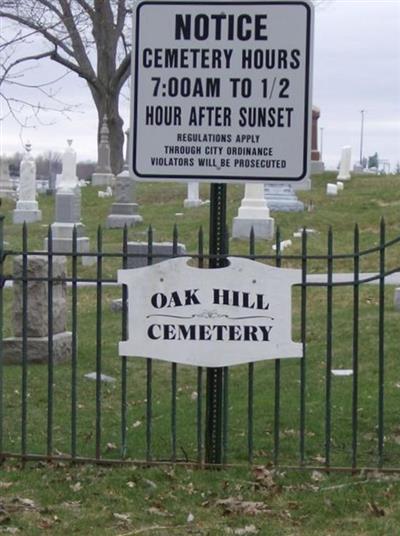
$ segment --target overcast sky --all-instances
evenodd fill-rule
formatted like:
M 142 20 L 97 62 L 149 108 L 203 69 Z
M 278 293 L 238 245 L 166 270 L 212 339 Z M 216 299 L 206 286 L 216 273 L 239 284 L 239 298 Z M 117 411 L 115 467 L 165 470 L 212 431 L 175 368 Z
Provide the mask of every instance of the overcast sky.
M 378 152 L 379 158 L 389 160 L 393 169 L 400 157 L 400 0 L 327 0 L 316 10 L 315 25 L 313 102 L 321 111 L 319 135 L 322 128 L 323 158 L 328 168 L 335 167 L 339 161 L 341 148 L 346 145 L 352 146 L 353 162 L 359 160 L 360 152 L 361 110 L 365 110 L 364 135 L 364 157 Z M 42 115 L 42 121 L 51 125 L 38 125 L 33 129 L 22 130 L 11 117 L 0 123 L 0 153 L 9 154 L 21 149 L 23 141 L 31 140 L 34 154 L 50 150 L 62 151 L 66 145 L 66 138 L 73 138 L 79 159 L 96 159 L 96 142 L 97 116 L 88 91 L 83 81 L 72 74 L 57 84 L 59 98 L 71 103 L 79 104 L 78 111 L 67 118 L 52 114 Z M 48 61 L 29 73 L 31 80 L 49 79 L 62 71 L 52 62 Z M 129 99 L 123 98 L 121 102 L 123 119 L 128 127 L 129 121 Z

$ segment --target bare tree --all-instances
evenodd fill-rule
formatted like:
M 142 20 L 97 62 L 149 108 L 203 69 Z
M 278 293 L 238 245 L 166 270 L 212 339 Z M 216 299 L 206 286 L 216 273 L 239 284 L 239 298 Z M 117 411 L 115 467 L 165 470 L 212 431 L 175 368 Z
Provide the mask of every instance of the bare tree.
M 10 84 L 17 81 L 10 76 L 17 66 L 42 59 L 46 57 L 63 66 L 86 81 L 98 113 L 98 140 L 103 116 L 107 115 L 110 134 L 110 158 L 113 172 L 117 173 L 122 169 L 124 136 L 123 131 L 123 122 L 119 110 L 119 101 L 122 88 L 130 74 L 130 55 L 131 45 L 129 39 L 130 31 L 129 0 L 0 0 L 0 19 L 6 19 L 25 29 L 27 34 L 18 33 L 11 42 L 0 44 L 0 52 L 9 51 L 11 43 L 15 49 L 17 44 L 25 41 L 28 36 L 36 35 L 41 37 L 45 46 L 43 51 L 35 54 L 23 56 L 8 62 L 8 66 L 0 74 L 0 83 L 6 79 Z M 319 9 L 328 5 L 334 0 L 312 0 Z M 8 100 L 9 107 L 13 101 Z M 36 86 L 44 90 L 44 86 Z
M 98 114 L 98 123 L 100 127 L 103 116 L 107 114 L 110 133 L 110 155 L 112 168 L 115 174 L 121 170 L 123 162 L 123 121 L 119 112 L 119 99 L 121 90 L 130 73 L 130 44 L 128 38 L 128 0 L 0 0 L 0 18 L 12 21 L 29 32 L 41 37 L 45 45 L 45 50 L 37 54 L 23 56 L 9 63 L 10 67 L 5 75 L 10 76 L 11 69 L 24 62 L 39 60 L 48 57 L 85 80 L 93 98 Z

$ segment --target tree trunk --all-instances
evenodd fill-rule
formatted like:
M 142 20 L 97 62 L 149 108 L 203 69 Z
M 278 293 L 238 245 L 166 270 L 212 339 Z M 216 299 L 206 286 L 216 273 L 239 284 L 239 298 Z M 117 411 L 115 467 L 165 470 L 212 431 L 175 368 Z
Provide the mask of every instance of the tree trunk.
M 100 130 L 105 113 L 108 119 L 110 150 L 110 163 L 113 174 L 116 175 L 121 172 L 124 164 L 124 154 L 123 150 L 124 142 L 123 121 L 119 113 L 119 94 L 111 94 L 103 93 L 100 95 L 96 93 L 95 100 L 98 113 L 98 127 L 97 140 L 99 145 L 100 139 Z

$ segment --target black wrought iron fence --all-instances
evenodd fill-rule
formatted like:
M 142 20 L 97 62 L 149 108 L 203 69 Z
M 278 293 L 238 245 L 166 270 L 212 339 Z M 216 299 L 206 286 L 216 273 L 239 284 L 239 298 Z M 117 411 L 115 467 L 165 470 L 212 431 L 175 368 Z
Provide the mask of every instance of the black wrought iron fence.
M 0 444 L 2 458 L 85 461 L 99 463 L 184 463 L 205 466 L 206 369 L 118 355 L 118 341 L 127 339 L 127 288 L 117 285 L 117 269 L 127 268 L 134 257 L 144 257 L 148 265 L 154 261 L 152 228 L 148 232 L 146 253 L 129 253 L 128 229 L 124 230 L 120 247 L 116 252 L 103 247 L 104 231 L 98 228 L 95 253 L 79 253 L 76 229 L 73 234 L 71 253 L 62 253 L 67 259 L 67 272 L 60 275 L 54 263 L 62 255 L 52 250 L 52 231 L 48 229 L 48 251 L 30 251 L 27 226 L 22 227 L 22 250 L 14 251 L 5 247 L 0 226 Z M 222 464 L 264 463 L 285 467 L 355 470 L 367 467 L 388 470 L 400 470 L 400 422 L 398 409 L 400 400 L 399 317 L 387 295 L 393 288 L 388 285 L 388 277 L 400 270 L 397 265 L 387 269 L 386 255 L 398 246 L 400 238 L 385 240 L 385 225 L 381 222 L 379 244 L 362 251 L 357 225 L 354 231 L 353 252 L 335 253 L 333 230 L 328 230 L 325 254 L 309 254 L 307 230 L 302 231 L 300 253 L 287 254 L 282 251 L 279 229 L 275 238 L 276 250 L 271 254 L 256 253 L 254 234 L 249 237 L 248 259 L 281 267 L 287 265 L 301 269 L 301 284 L 294 289 L 294 338 L 303 344 L 303 357 L 298 359 L 279 359 L 222 369 Z M 31 284 L 42 283 L 45 287 L 46 334 L 41 366 L 34 364 L 29 324 Z M 65 362 L 57 363 L 58 340 L 55 326 L 58 303 L 55 294 L 60 284 L 64 286 L 70 349 Z M 199 229 L 197 251 L 186 254 L 197 267 L 207 269 L 211 257 L 205 253 L 203 231 Z M 29 261 L 36 257 L 46 258 L 46 274 L 39 277 L 31 273 Z M 178 231 L 175 226 L 169 254 L 157 254 L 157 260 L 178 256 Z M 361 263 L 372 256 L 377 259 L 377 271 L 367 274 L 361 273 Z M 21 271 L 14 274 L 11 260 L 19 256 Z M 9 365 L 10 339 L 14 339 L 14 364 Z M 346 274 L 338 274 L 340 262 L 352 267 Z M 22 312 L 20 328 L 15 325 L 18 302 Z M 324 268 L 322 275 L 313 273 L 315 263 Z M 19 356 L 15 362 L 15 343 Z

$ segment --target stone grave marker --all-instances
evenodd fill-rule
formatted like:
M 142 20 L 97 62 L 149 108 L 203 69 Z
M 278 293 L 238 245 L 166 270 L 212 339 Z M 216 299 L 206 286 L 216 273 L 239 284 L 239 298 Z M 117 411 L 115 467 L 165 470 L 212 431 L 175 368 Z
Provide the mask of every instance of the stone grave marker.
M 59 253 L 65 253 L 72 252 L 72 239 L 74 226 L 76 226 L 77 232 L 77 252 L 84 253 L 89 251 L 89 238 L 83 236 L 84 226 L 81 222 L 81 192 L 76 173 L 76 153 L 72 147 L 72 140 L 68 140 L 68 145 L 62 157 L 62 174 L 58 179 L 55 200 L 55 213 L 54 222 L 51 226 L 52 232 L 52 243 L 53 251 Z M 48 240 L 46 237 L 44 248 L 48 249 Z
M 272 239 L 274 231 L 274 219 L 270 217 L 269 208 L 264 196 L 264 183 L 245 183 L 245 193 L 238 211 L 238 216 L 233 219 L 233 223 L 232 234 L 233 238 L 238 238 L 249 239 L 252 227 L 256 238 L 263 239 Z
M 264 189 L 264 193 L 268 206 L 271 211 L 292 212 L 299 212 L 304 210 L 304 204 L 300 201 L 299 201 L 291 184 L 285 183 L 266 183 Z
M 107 122 L 107 116 L 105 114 L 100 131 L 100 142 L 98 148 L 98 162 L 95 171 L 92 176 L 92 186 L 111 186 L 114 181 L 114 176 L 111 171 L 110 162 L 109 130 Z
M 344 146 L 342 149 L 339 169 L 339 173 L 336 180 L 342 181 L 346 181 L 351 179 L 350 171 L 351 163 L 351 146 Z
M 106 223 L 106 228 L 122 228 L 126 225 L 129 227 L 134 225 L 143 221 L 143 217 L 138 214 L 139 205 L 135 202 L 136 194 L 135 181 L 130 175 L 126 159 L 122 172 L 117 175 L 115 184 L 114 193 L 115 202 L 111 206 L 110 213 L 107 218 Z M 129 131 L 126 131 L 127 149 L 128 151 L 129 143 Z
M 199 183 L 197 182 L 188 182 L 187 187 L 187 197 L 184 201 L 184 207 L 186 208 L 190 208 L 197 207 L 202 205 L 202 201 L 199 196 Z
M 27 262 L 28 281 L 27 286 L 28 304 L 26 313 L 27 317 L 27 361 L 34 363 L 48 363 L 48 338 L 49 334 L 48 319 L 48 284 L 47 280 L 39 281 L 31 278 L 48 278 L 48 257 L 44 255 L 29 255 Z M 54 364 L 70 359 L 72 344 L 72 333 L 67 331 L 66 275 L 66 257 L 53 256 L 53 278 L 58 280 L 53 282 L 53 356 Z M 20 364 L 22 359 L 23 315 L 22 299 L 23 293 L 22 280 L 14 280 L 13 291 L 13 303 L 12 322 L 14 330 L 14 337 L 4 339 L 3 344 L 4 364 Z M 23 276 L 23 256 L 15 256 L 14 261 L 14 278 L 19 279 Z
M 41 221 L 42 217 L 42 213 L 39 209 L 38 203 L 36 199 L 36 165 L 33 157 L 31 153 L 32 145 L 28 142 L 25 146 L 26 151 L 20 165 L 20 185 L 18 195 L 18 199 L 15 210 L 13 212 L 13 223 L 31 223 Z

